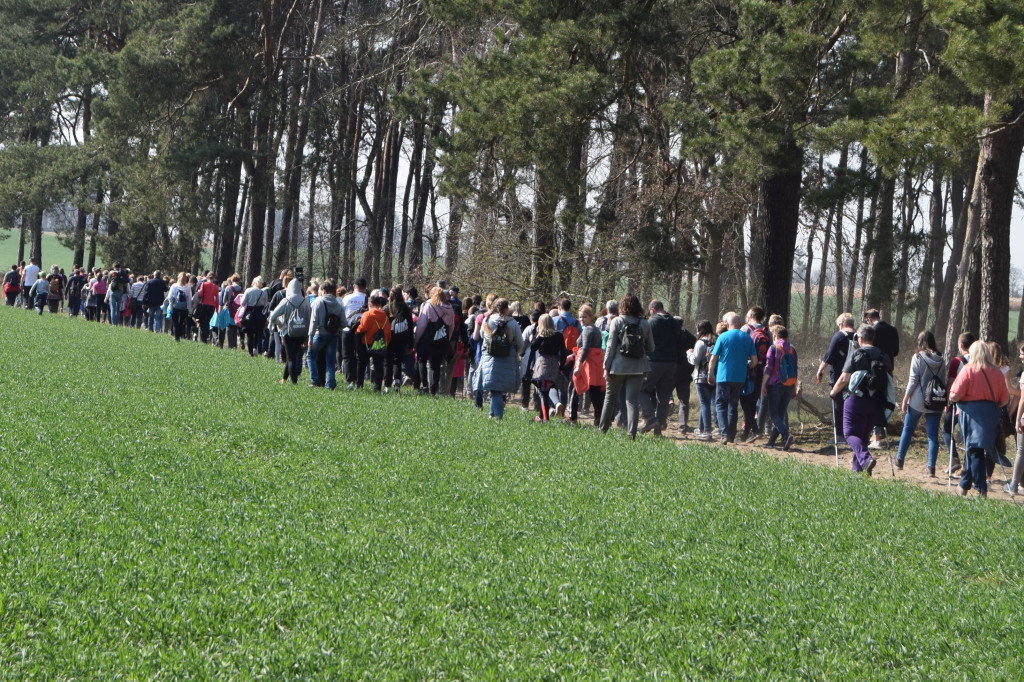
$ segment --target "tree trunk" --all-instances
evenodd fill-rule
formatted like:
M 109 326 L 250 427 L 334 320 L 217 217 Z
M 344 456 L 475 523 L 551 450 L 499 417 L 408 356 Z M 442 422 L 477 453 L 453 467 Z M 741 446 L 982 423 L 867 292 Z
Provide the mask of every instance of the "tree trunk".
M 224 281 L 234 272 L 235 248 L 235 223 L 238 211 L 241 183 L 241 158 L 236 154 L 226 160 L 224 174 L 224 186 L 223 207 L 220 224 L 220 238 L 213 257 L 213 269 L 219 281 Z
M 250 196 L 249 221 L 246 237 L 244 280 L 248 283 L 262 273 L 263 265 L 268 190 L 271 184 L 271 166 L 274 160 L 270 147 L 272 143 L 271 127 L 272 123 L 272 110 L 269 102 L 265 101 L 269 96 L 269 92 L 264 92 L 254 114 L 255 120 L 251 158 L 246 164 L 247 174 L 250 180 L 249 191 Z
M 810 313 L 811 289 L 814 254 L 814 242 L 818 227 L 820 216 L 816 215 L 814 220 L 810 228 L 807 243 L 805 268 L 803 280 L 802 312 L 801 331 L 801 335 L 806 339 L 810 329 Z M 793 326 L 793 320 L 785 318 L 789 324 Z
M 871 261 L 869 290 L 866 292 L 865 309 L 875 308 L 881 311 L 883 319 L 892 319 L 890 315 L 894 281 L 894 217 L 895 179 L 883 172 L 878 195 L 878 220 L 873 230 L 870 242 Z
M 317 156 L 309 178 L 309 211 L 307 217 L 306 252 L 305 271 L 307 282 L 314 276 L 314 263 L 313 259 L 315 234 L 316 230 L 316 204 L 317 186 L 321 165 L 319 156 Z
M 837 181 L 844 190 L 838 199 L 835 209 L 837 213 L 835 239 L 833 251 L 835 294 L 835 310 L 836 316 L 844 310 L 844 252 L 845 206 L 847 198 L 845 189 L 848 185 L 848 163 L 849 145 L 843 145 L 836 175 Z M 825 326 L 830 329 L 829 325 Z
M 762 183 L 763 209 L 760 216 L 762 229 L 761 243 L 756 246 L 764 253 L 762 290 L 760 300 L 754 299 L 752 303 L 762 303 L 768 314 L 778 313 L 786 320 L 790 320 L 790 303 L 796 242 L 799 225 L 800 191 L 802 175 L 803 150 L 794 139 L 787 143 L 782 153 L 777 171 Z
M 910 266 L 910 250 L 916 202 L 916 194 L 913 187 L 913 177 L 908 166 L 904 172 L 901 219 L 900 242 L 900 259 L 896 266 L 897 278 L 897 289 L 896 308 L 894 326 L 901 331 L 904 327 L 904 316 L 906 304 L 906 292 L 909 280 L 908 273 Z
M 827 283 L 827 275 L 829 252 L 832 237 L 831 233 L 836 212 L 836 207 L 832 206 L 829 210 L 823 240 L 821 261 L 817 281 L 815 308 L 810 327 L 812 335 L 815 339 L 819 337 L 821 332 L 821 319 L 823 312 L 823 300 L 825 287 Z
M 857 277 L 860 263 L 862 238 L 864 230 L 864 207 L 866 199 L 866 190 L 864 189 L 868 175 L 868 165 L 869 161 L 867 148 L 861 147 L 859 172 L 861 176 L 861 189 L 858 193 L 857 213 L 853 248 L 851 250 L 851 262 L 847 290 L 847 299 L 845 305 L 840 307 L 845 311 L 852 312 L 857 289 Z M 861 298 L 865 294 L 862 289 Z
M 965 184 L 958 172 L 953 177 L 951 184 L 951 203 L 953 218 L 952 245 L 950 257 L 945 270 L 944 285 L 941 298 L 937 308 L 936 322 L 937 340 L 941 346 L 955 351 L 955 336 L 952 340 L 946 337 L 949 326 L 951 309 L 956 287 L 956 274 L 963 258 L 965 239 L 967 234 L 968 210 L 973 193 L 975 173 L 970 174 Z
M 554 196 L 544 171 L 537 169 L 535 174 L 534 239 L 531 262 L 531 288 L 533 295 L 544 301 L 553 293 L 554 282 L 553 275 L 555 231 L 555 209 L 558 196 Z
M 916 312 L 914 328 L 915 333 L 927 329 L 931 298 L 930 294 L 933 272 L 940 271 L 942 254 L 945 243 L 945 228 L 943 218 L 942 171 L 937 163 L 933 169 L 931 198 L 929 208 L 929 219 L 930 223 L 929 244 L 925 251 L 924 260 L 920 274 L 916 296 Z
M 983 185 L 981 195 L 981 262 L 981 301 L 979 326 L 981 338 L 996 342 L 1006 351 L 1009 332 L 1011 221 L 1021 155 L 1024 150 L 1024 127 L 1018 122 L 984 140 L 981 147 L 989 151 L 981 176 Z M 1024 95 L 1013 101 L 1007 119 L 1014 122 L 1024 115 Z

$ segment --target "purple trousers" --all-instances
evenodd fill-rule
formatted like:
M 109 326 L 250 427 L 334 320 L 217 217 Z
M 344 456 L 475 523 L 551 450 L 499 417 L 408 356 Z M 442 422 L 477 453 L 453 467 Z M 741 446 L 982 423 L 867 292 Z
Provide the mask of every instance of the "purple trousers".
M 871 456 L 867 448 L 873 429 L 876 420 L 877 406 L 875 399 L 850 395 L 845 402 L 843 410 L 843 429 L 847 442 L 853 450 L 852 471 L 859 472 L 865 469 L 870 461 Z

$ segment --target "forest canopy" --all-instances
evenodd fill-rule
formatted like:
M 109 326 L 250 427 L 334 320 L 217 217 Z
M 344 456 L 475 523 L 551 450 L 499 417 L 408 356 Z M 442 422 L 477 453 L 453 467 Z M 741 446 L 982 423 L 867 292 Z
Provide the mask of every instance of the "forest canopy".
M 599 302 L 627 288 L 693 318 L 758 304 L 789 319 L 798 301 L 805 333 L 829 332 L 835 311 L 876 307 L 906 331 L 932 327 L 941 339 L 967 328 L 1004 344 L 1010 337 L 1010 228 L 1024 137 L 1024 4 L 1016 0 L 632 1 L 421 0 L 95 1 L 19 0 L 0 4 L 0 229 L 20 241 L 20 254 L 42 258 L 42 232 L 55 229 L 84 266 L 119 260 L 137 271 L 211 268 L 220 279 L 238 270 L 247 279 L 294 265 L 347 283 L 360 276 L 382 284 L 449 277 L 469 288 L 548 300 L 561 291 Z

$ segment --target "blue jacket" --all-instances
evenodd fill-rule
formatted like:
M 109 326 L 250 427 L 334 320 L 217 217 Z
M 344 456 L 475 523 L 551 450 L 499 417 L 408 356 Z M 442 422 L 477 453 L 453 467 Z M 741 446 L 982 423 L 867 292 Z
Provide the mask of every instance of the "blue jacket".
M 508 393 L 518 390 L 520 382 L 520 367 L 519 354 L 522 350 L 524 345 L 522 334 L 517 322 L 508 316 L 507 321 L 507 330 L 512 343 L 512 349 L 506 357 L 493 357 L 486 350 L 486 336 L 484 344 L 485 348 L 481 354 L 478 375 L 478 386 L 480 390 Z M 493 332 L 498 319 L 498 315 L 491 315 L 485 322 Z

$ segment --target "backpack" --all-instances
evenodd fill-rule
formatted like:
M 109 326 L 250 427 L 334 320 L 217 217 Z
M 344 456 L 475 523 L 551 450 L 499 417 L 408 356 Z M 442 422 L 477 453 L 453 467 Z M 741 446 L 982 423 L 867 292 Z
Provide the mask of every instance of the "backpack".
M 763 368 L 766 362 L 767 351 L 772 344 L 771 340 L 768 335 L 763 325 L 752 329 L 749 334 L 754 343 L 758 360 L 758 366 Z
M 925 409 L 932 411 L 940 411 L 946 407 L 948 400 L 948 392 L 947 387 L 942 377 L 947 372 L 944 362 L 939 372 L 932 375 L 920 388 L 922 392 L 923 402 Z
M 492 332 L 490 336 L 490 341 L 485 348 L 488 354 L 493 357 L 506 357 L 510 354 L 512 345 L 507 326 L 507 321 L 499 319 L 496 323 L 496 327 Z
M 623 329 L 619 346 L 619 352 L 627 358 L 636 359 L 642 358 L 645 354 L 645 350 L 641 328 L 639 322 L 627 322 Z
M 409 320 L 407 316 L 403 316 L 397 319 L 392 324 L 392 335 L 406 333 L 409 329 Z
M 778 366 L 778 371 L 782 386 L 792 386 L 796 384 L 797 380 L 797 364 L 795 351 L 790 345 L 784 352 L 780 347 L 776 346 L 779 351 Z
M 172 307 L 177 310 L 186 310 L 188 305 L 186 293 L 183 289 L 179 289 L 176 294 L 173 302 Z
M 374 321 L 379 326 L 369 343 L 365 344 L 369 356 L 374 357 L 383 357 L 386 353 L 387 349 L 387 345 L 384 331 L 379 322 Z
M 286 321 L 284 328 L 286 335 L 290 337 L 306 337 L 308 330 L 308 322 L 302 314 L 302 309 L 298 306 L 293 306 L 289 301 L 289 305 L 293 307 L 293 311 Z
M 883 352 L 877 359 L 872 359 L 864 349 L 859 347 L 854 353 L 852 368 L 861 370 L 865 373 L 858 387 L 863 392 L 864 388 L 871 397 L 881 392 L 885 392 L 888 386 L 888 367 L 884 361 L 886 357 Z
M 328 334 L 336 335 L 341 331 L 342 325 L 342 319 L 340 315 L 333 313 L 328 309 L 327 310 L 326 320 L 323 326 L 324 331 Z
M 450 351 L 451 347 L 447 327 L 442 318 L 439 317 L 427 323 L 423 334 L 420 340 L 420 346 L 417 350 L 423 357 L 433 352 L 447 355 Z
M 575 351 L 578 338 L 580 337 L 580 330 L 578 326 L 574 325 L 567 325 L 563 331 L 563 336 L 566 349 L 571 353 Z
M 58 299 L 63 298 L 63 282 L 60 278 L 55 276 L 50 282 L 48 297 L 50 299 Z

